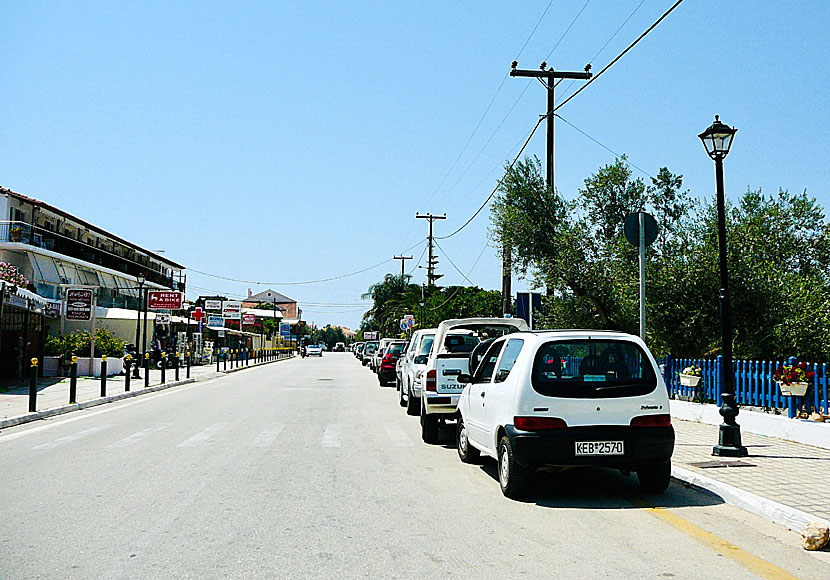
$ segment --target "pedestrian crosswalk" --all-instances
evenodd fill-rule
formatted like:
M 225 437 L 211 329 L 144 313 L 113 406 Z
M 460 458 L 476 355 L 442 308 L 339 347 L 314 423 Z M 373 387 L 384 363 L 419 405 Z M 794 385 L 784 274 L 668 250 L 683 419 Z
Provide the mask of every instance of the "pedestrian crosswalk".
M 248 425 L 219 422 L 206 425 L 195 431 L 183 433 L 172 423 L 161 423 L 148 426 L 131 434 L 114 439 L 106 430 L 117 431 L 117 426 L 108 424 L 80 430 L 34 446 L 33 450 L 47 450 L 91 439 L 98 433 L 104 448 L 113 449 L 131 448 L 144 444 L 164 445 L 183 449 L 200 447 L 220 441 L 224 437 L 233 437 L 235 441 L 244 441 L 243 446 L 251 448 L 270 448 L 278 445 L 280 440 L 288 438 L 306 445 L 313 445 L 328 449 L 340 448 L 364 437 L 373 435 L 382 438 L 393 447 L 413 447 L 413 439 L 400 425 L 389 423 L 371 426 L 362 425 L 348 426 L 341 423 L 314 425 L 273 422 L 255 429 Z M 96 439 L 91 445 L 98 444 Z

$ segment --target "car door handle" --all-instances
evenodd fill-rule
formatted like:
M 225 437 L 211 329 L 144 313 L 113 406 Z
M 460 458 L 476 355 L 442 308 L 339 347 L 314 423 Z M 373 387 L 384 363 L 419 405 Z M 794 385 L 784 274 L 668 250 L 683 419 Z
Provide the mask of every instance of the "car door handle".
M 484 398 L 485 396 L 485 392 L 482 391 L 480 394 L 480 397 Z

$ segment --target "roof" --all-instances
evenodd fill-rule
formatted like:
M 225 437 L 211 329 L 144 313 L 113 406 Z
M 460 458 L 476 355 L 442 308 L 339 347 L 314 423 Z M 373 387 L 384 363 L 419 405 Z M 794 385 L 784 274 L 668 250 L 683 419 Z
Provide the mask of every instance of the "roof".
M 45 202 L 24 195 L 7 188 L 0 186 L 0 194 L 5 194 L 35 206 L 39 206 L 59 215 L 72 220 L 86 228 L 106 236 L 118 242 L 150 256 L 166 264 L 179 269 L 185 269 L 184 266 L 160 255 L 137 245 L 111 233 L 80 218 Z
M 272 303 L 275 299 L 277 304 L 284 303 L 296 303 L 297 301 L 271 289 L 268 289 L 261 292 L 245 298 L 241 301 L 246 302 L 263 302 Z

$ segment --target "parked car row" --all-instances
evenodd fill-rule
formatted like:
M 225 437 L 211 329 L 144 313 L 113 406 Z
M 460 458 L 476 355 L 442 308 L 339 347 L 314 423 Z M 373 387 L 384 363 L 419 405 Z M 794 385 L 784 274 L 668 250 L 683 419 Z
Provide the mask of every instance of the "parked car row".
M 505 497 L 521 498 L 534 471 L 541 468 L 559 470 L 588 466 L 615 468 L 626 474 L 635 473 L 645 492 L 660 493 L 669 486 L 674 439 L 666 387 L 653 355 L 639 337 L 619 332 L 584 330 L 529 331 L 524 320 L 512 318 L 473 318 L 442 321 L 437 328 L 416 330 L 408 341 L 388 339 L 366 342 L 361 356 L 359 342 L 354 353 L 377 372 L 380 385 L 394 381 L 399 391 L 399 402 L 409 415 L 419 415 L 423 442 L 438 443 L 440 427 L 454 421 L 457 451 L 461 462 L 476 463 L 488 457 L 498 461 L 498 481 Z

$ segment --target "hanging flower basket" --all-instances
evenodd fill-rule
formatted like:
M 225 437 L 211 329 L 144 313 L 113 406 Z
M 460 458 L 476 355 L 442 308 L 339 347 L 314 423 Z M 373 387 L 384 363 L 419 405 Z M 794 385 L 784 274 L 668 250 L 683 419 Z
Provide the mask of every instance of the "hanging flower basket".
M 784 382 L 778 382 L 779 388 L 783 396 L 798 396 L 800 397 L 805 395 L 809 385 L 807 382 L 793 382 L 789 384 L 785 384 Z
M 680 373 L 679 376 L 681 386 L 693 387 L 697 387 L 702 380 L 701 376 Z

